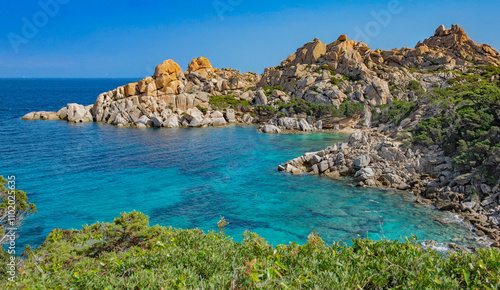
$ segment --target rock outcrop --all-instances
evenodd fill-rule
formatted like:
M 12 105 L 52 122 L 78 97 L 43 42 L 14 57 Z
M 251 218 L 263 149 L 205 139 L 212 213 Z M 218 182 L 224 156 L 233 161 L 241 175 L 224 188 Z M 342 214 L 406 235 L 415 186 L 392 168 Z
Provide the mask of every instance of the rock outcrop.
M 308 153 L 279 166 L 278 170 L 299 174 L 303 173 L 318 174 L 334 178 L 342 176 L 351 177 L 357 182 L 358 186 L 371 186 L 390 187 L 401 190 L 406 190 L 417 196 L 417 201 L 423 203 L 434 203 L 437 209 L 452 211 L 461 215 L 475 226 L 476 232 L 479 236 L 488 235 L 493 246 L 500 247 L 500 185 L 493 188 L 474 180 L 475 173 L 460 175 L 457 171 L 453 171 L 453 163 L 451 158 L 445 156 L 444 152 L 435 146 L 428 147 L 420 147 L 415 150 L 411 148 L 406 148 L 382 134 L 376 132 L 358 131 L 347 138 L 344 142 L 333 145 L 321 151 Z M 484 200 L 476 200 L 467 193 L 474 187 L 485 194 Z
M 117 126 L 154 127 L 166 127 L 171 128 L 181 126 L 199 127 L 204 126 L 221 126 L 239 121 L 233 109 L 228 109 L 225 115 L 215 109 L 211 110 L 210 96 L 231 94 L 237 99 L 260 80 L 260 76 L 253 73 L 242 74 L 232 69 L 219 69 L 213 68 L 209 60 L 203 57 L 199 57 L 190 63 L 187 70 L 183 72 L 180 66 L 172 60 L 167 60 L 157 66 L 153 75 L 137 82 L 127 84 L 111 91 L 100 94 L 93 105 L 86 106 L 75 104 L 69 104 L 58 112 L 33 112 L 26 115 L 22 119 L 66 120 L 70 122 L 105 122 Z M 196 110 L 196 116 L 189 115 Z M 206 110 L 203 114 L 198 108 Z
M 306 44 L 282 62 L 280 66 L 266 69 L 259 84 L 263 87 L 282 86 L 284 93 L 293 98 L 302 98 L 316 104 L 332 104 L 338 107 L 347 99 L 364 104 L 368 116 L 376 105 L 391 104 L 393 100 L 415 100 L 417 93 L 407 86 L 412 82 L 419 82 L 424 92 L 436 87 L 449 87 L 448 81 L 457 76 L 449 70 L 463 71 L 472 66 L 483 65 L 496 66 L 500 65 L 500 57 L 498 52 L 487 44 L 480 45 L 471 40 L 461 27 L 453 25 L 451 29 L 445 29 L 444 26 L 439 27 L 433 36 L 419 43 L 413 48 L 403 48 L 386 51 L 378 49 L 374 50 L 364 43 L 348 39 L 346 35 L 342 35 L 335 41 L 327 45 L 316 39 Z M 272 104 L 274 100 L 268 100 Z

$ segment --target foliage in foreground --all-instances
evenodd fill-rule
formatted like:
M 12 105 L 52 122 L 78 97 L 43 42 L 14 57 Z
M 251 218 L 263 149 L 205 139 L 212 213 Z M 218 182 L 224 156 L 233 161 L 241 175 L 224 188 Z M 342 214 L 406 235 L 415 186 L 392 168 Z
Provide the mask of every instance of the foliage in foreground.
M 28 217 L 37 212 L 36 207 L 33 203 L 29 203 L 26 193 L 23 191 L 16 189 L 16 185 L 15 176 L 8 176 L 8 180 L 1 176 L 0 176 L 0 245 L 9 243 L 10 239 L 8 238 L 9 234 L 7 231 L 8 228 L 16 228 L 22 225 L 22 222 Z
M 500 254 L 496 249 L 478 250 L 476 254 L 450 254 L 445 257 L 433 251 L 425 251 L 413 240 L 402 243 L 395 241 L 375 241 L 364 239 L 353 240 L 352 247 L 337 243 L 327 246 L 318 235 L 311 234 L 304 246 L 294 243 L 273 247 L 255 233 L 245 232 L 243 242 L 237 243 L 224 234 L 225 221 L 218 222 L 220 232 L 205 233 L 197 229 L 182 230 L 156 226 L 149 227 L 149 218 L 141 213 L 133 212 L 123 214 L 112 223 L 97 223 L 79 230 L 53 230 L 42 245 L 36 250 L 27 249 L 24 262 L 20 270 L 17 287 L 33 289 L 46 288 L 101 289 L 185 288 L 224 289 L 260 288 L 269 289 L 292 288 L 343 289 L 408 288 L 419 289 L 430 288 L 451 289 L 464 288 L 497 289 L 500 285 Z M 3 288 L 15 286 L 3 284 Z

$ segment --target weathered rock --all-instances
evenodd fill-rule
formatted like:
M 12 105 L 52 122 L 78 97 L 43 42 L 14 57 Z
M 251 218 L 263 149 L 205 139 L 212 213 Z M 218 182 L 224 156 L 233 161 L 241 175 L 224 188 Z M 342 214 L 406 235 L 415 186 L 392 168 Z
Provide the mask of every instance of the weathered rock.
M 301 119 L 299 123 L 300 130 L 305 131 L 311 131 L 313 130 L 309 124 L 305 119 Z
M 166 119 L 162 125 L 164 127 L 168 128 L 172 128 L 179 127 L 179 120 L 177 115 L 176 114 L 172 114 Z
M 368 167 L 366 167 L 356 172 L 355 176 L 354 176 L 356 180 L 363 181 L 368 179 L 372 179 L 375 177 L 375 173 L 372 168 Z
M 172 75 L 177 76 L 182 74 L 182 70 L 180 66 L 174 61 L 170 59 L 165 61 L 161 64 L 156 67 L 153 77 L 166 76 Z
M 150 118 L 153 123 L 153 127 L 161 127 L 163 123 L 163 119 L 160 117 L 154 116 Z
M 31 112 L 27 114 L 22 117 L 23 120 L 35 120 L 35 112 Z M 40 119 L 40 115 L 38 114 L 36 119 Z
M 67 107 L 64 107 L 60 109 L 57 113 L 57 114 L 59 118 L 59 119 L 63 120 L 67 120 L 68 116 L 68 111 Z
M 277 127 L 273 125 L 265 125 L 260 128 L 260 130 L 264 133 L 270 133 L 277 134 L 281 133 L 281 130 Z
M 235 113 L 234 109 L 228 109 L 230 108 L 226 109 L 225 115 L 226 119 L 229 123 L 235 123 L 236 121 Z
M 365 154 L 360 156 L 354 160 L 353 165 L 355 169 L 360 169 L 365 167 L 369 165 L 370 163 L 370 159 L 369 155 Z
M 227 125 L 227 121 L 222 117 L 217 117 L 219 118 L 212 118 L 212 125 L 215 126 L 222 126 Z
M 461 203 L 461 207 L 462 211 L 472 211 L 476 205 L 476 202 L 472 201 L 470 202 L 463 202 Z
M 469 183 L 471 181 L 472 175 L 471 173 L 467 173 L 469 174 L 464 174 L 459 176 L 454 179 L 455 183 L 459 185 L 465 185 Z
M 152 127 L 154 125 L 153 121 L 149 118 L 147 116 L 143 115 L 135 123 L 137 127 L 140 123 L 141 124 L 147 127 Z
M 268 100 L 266 95 L 265 94 L 263 90 L 259 90 L 255 99 L 255 104 L 258 105 L 266 105 L 268 104 Z
M 77 122 L 75 123 L 84 122 L 91 122 L 93 121 L 93 117 L 91 113 L 90 112 L 90 108 L 88 109 L 82 105 L 76 104 L 77 103 L 72 103 L 67 105 L 67 112 L 68 116 L 67 117 L 69 122 Z
M 254 120 L 255 119 L 248 114 L 244 114 L 242 118 L 243 122 L 249 124 L 251 124 Z

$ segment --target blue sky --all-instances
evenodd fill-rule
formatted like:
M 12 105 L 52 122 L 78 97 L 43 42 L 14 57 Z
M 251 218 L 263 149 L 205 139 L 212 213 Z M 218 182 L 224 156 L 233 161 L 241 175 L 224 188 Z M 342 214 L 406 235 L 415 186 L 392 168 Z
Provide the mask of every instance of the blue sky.
M 413 47 L 419 41 L 431 36 L 439 25 L 444 24 L 448 28 L 453 24 L 460 24 L 477 43 L 487 43 L 500 50 L 500 3 L 496 1 L 423 1 L 409 0 L 359 1 L 284 1 L 238 0 L 176 1 L 90 0 L 84 1 L 72 0 L 1 1 L 0 50 L 0 77 L 144 77 L 152 74 L 154 67 L 165 59 L 174 59 L 184 70 L 194 57 L 207 56 L 215 67 L 227 67 L 260 73 L 267 67 L 277 65 L 299 47 L 317 37 L 326 43 L 334 42 L 340 34 L 347 34 L 350 39 L 367 41 L 371 48 L 391 49 L 395 47 Z

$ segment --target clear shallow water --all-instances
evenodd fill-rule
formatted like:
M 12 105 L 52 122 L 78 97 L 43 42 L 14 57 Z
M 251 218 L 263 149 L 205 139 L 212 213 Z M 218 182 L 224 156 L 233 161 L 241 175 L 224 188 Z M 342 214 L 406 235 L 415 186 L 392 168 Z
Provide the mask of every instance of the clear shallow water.
M 76 228 L 99 221 L 110 221 L 122 212 L 137 210 L 151 216 L 151 223 L 182 228 L 217 229 L 216 224 L 222 214 L 229 223 L 226 232 L 238 241 L 245 229 L 251 229 L 274 244 L 305 241 L 309 233 L 314 230 L 328 242 L 349 240 L 358 236 L 380 239 L 383 235 L 390 239 L 402 239 L 416 234 L 420 240 L 431 239 L 441 242 L 461 240 L 460 244 L 466 244 L 471 235 L 467 229 L 458 223 L 446 224 L 443 220 L 454 220 L 452 215 L 430 209 L 415 203 L 410 195 L 370 188 L 353 188 L 347 180 L 337 181 L 310 175 L 294 176 L 277 172 L 277 166 L 308 151 L 316 151 L 343 140 L 345 136 L 332 134 L 270 135 L 258 133 L 256 127 L 235 125 L 222 128 L 139 129 L 115 127 L 98 123 L 75 124 L 59 121 L 24 121 L 19 118 L 29 111 L 44 110 L 57 110 L 69 102 L 92 104 L 98 94 L 134 80 L 99 79 L 95 80 L 0 80 L 0 153 L 0 175 L 16 175 L 17 187 L 28 192 L 30 200 L 36 204 L 39 212 L 26 222 L 19 241 L 21 245 L 39 245 L 53 228 Z

